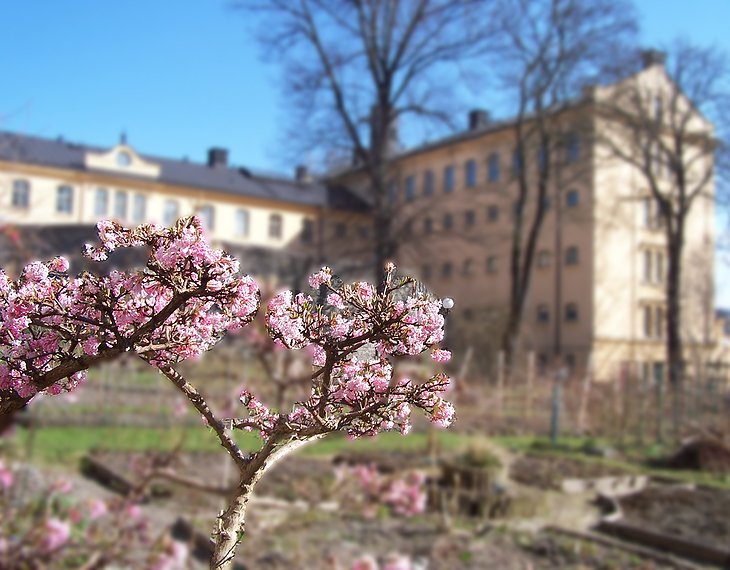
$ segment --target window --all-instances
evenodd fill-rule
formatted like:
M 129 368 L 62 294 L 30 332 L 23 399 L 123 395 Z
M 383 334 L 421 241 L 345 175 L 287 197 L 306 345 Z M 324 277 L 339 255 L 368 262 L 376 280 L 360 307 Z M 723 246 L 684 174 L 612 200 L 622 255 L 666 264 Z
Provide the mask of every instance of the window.
M 579 192 L 576 190 L 571 190 L 566 193 L 566 208 L 576 208 L 579 204 Z
M 73 207 L 73 189 L 71 186 L 64 185 L 57 187 L 57 195 L 56 210 L 60 213 L 72 213 Z
M 537 354 L 537 369 L 539 374 L 546 374 L 548 366 L 549 360 L 548 355 L 543 353 Z
M 301 242 L 306 244 L 312 243 L 313 239 L 314 231 L 314 222 L 310 219 L 304 219 L 302 222 L 302 228 L 300 238 Z M 239 210 L 239 212 L 246 212 L 243 210 Z
M 145 221 L 146 215 L 146 196 L 139 194 L 135 194 L 133 200 L 132 217 L 132 221 L 139 224 Z
M 499 181 L 500 175 L 500 170 L 499 155 L 496 153 L 494 153 L 489 156 L 488 163 L 488 178 L 489 182 L 495 182 Z
M 197 214 L 201 221 L 202 225 L 205 230 L 210 231 L 214 230 L 215 226 L 215 213 L 213 205 L 202 205 L 198 210 Z
M 569 163 L 576 162 L 580 157 L 580 144 L 579 137 L 575 133 L 571 133 L 567 135 L 565 143 L 566 155 L 566 161 Z
M 566 248 L 565 255 L 565 265 L 577 265 L 579 261 L 579 251 L 577 246 L 571 246 Z
M 468 229 L 469 228 L 473 227 L 475 224 L 476 218 L 474 210 L 467 210 L 465 213 L 465 225 Z
M 464 173 L 465 177 L 465 187 L 470 188 L 476 186 L 477 182 L 477 164 L 475 160 L 471 159 L 465 163 L 465 169 Z
M 547 250 L 540 250 L 537 255 L 537 266 L 540 268 L 545 268 L 550 267 L 551 263 L 551 253 Z
M 652 265 L 653 255 L 653 251 L 646 249 L 643 253 L 643 258 L 644 262 L 643 266 L 643 278 L 644 282 L 651 282 L 653 277 Z
M 415 199 L 415 180 L 414 176 L 409 176 L 406 178 L 405 193 L 405 197 L 406 201 L 411 201 Z
M 652 196 L 643 198 L 643 209 L 644 227 L 651 230 L 659 230 L 662 226 L 662 221 L 661 214 L 658 203 L 654 199 Z
M 269 218 L 269 237 L 277 239 L 281 239 L 283 232 L 283 220 L 281 214 L 271 214 Z
M 649 306 L 644 306 L 643 311 L 643 330 L 645 338 L 652 338 L 652 308 Z
M 487 211 L 487 217 L 488 221 L 493 222 L 494 222 L 498 221 L 499 217 L 499 207 L 496 205 L 489 205 Z
M 421 271 L 421 275 L 423 280 L 427 280 L 431 278 L 432 274 L 432 270 L 430 265 L 426 264 L 427 265 L 423 265 Z
M 575 303 L 567 303 L 565 306 L 565 321 L 570 322 L 574 322 L 578 321 L 578 305 Z
M 452 263 L 447 261 L 447 262 L 443 263 L 442 268 L 442 276 L 447 278 L 452 276 L 453 271 L 453 267 Z
M 342 222 L 339 222 L 335 224 L 335 237 L 339 239 L 346 237 L 347 232 L 347 228 L 346 224 Z
M 95 196 L 95 215 L 98 217 L 104 217 L 108 215 L 108 210 L 109 194 L 106 188 L 100 187 L 96 189 Z
M 433 222 L 431 218 L 426 218 L 424 221 L 424 232 L 427 233 L 431 233 L 433 230 Z
M 486 265 L 486 269 L 487 273 L 491 274 L 495 274 L 497 271 L 497 257 L 495 256 L 490 256 L 487 258 Z
M 130 165 L 132 160 L 130 153 L 123 151 L 119 151 L 116 156 L 116 162 L 118 166 L 122 167 L 126 167 Z
M 656 283 L 664 283 L 664 254 L 659 251 L 655 253 L 655 257 Z
M 658 95 L 654 97 L 654 116 L 656 121 L 661 121 L 663 113 L 663 102 L 661 96 Z
M 120 191 L 115 192 L 114 209 L 114 217 L 119 220 L 126 220 L 127 214 L 127 193 Z
M 522 205 L 519 200 L 517 200 L 513 202 L 512 212 L 513 218 L 513 219 L 517 219 L 521 217 L 522 211 Z
M 512 162 L 512 170 L 514 177 L 521 172 L 523 167 L 523 163 L 522 156 L 518 149 L 515 149 L 513 153 Z
M 26 180 L 13 180 L 11 204 L 13 208 L 22 209 L 29 209 L 30 187 L 30 183 Z
M 249 236 L 250 215 L 248 210 L 242 209 L 237 209 L 235 216 L 235 231 L 237 236 Z M 306 219 L 303 222 L 302 241 L 305 241 L 305 235 L 309 235 L 308 239 L 310 242 L 313 234 L 313 224 L 312 220 Z
M 474 274 L 474 261 L 471 259 L 467 259 L 464 261 L 463 270 L 463 274 L 466 276 L 470 276 Z
M 164 204 L 163 217 L 163 224 L 169 227 L 173 225 L 178 220 L 179 216 L 179 206 L 177 201 L 173 200 L 166 200 Z
M 360 226 L 359 229 L 359 234 L 361 239 L 366 240 L 370 238 L 370 227 L 368 226 Z
M 434 192 L 434 176 L 432 170 L 428 170 L 424 173 L 423 186 L 423 196 L 432 196 Z
M 443 187 L 445 193 L 451 193 L 454 188 L 454 166 L 450 165 L 445 168 L 443 174 Z
M 550 318 L 549 308 L 547 304 L 543 303 L 537 306 L 537 321 L 540 323 L 545 323 L 549 322 Z
M 660 307 L 655 307 L 655 334 L 656 338 L 663 338 L 664 334 L 664 310 Z
M 546 212 L 550 210 L 551 204 L 551 197 L 547 195 L 546 194 L 543 198 L 543 210 Z
M 445 213 L 443 217 L 443 226 L 445 230 L 449 230 L 452 229 L 453 225 L 453 218 L 452 214 L 448 213 Z

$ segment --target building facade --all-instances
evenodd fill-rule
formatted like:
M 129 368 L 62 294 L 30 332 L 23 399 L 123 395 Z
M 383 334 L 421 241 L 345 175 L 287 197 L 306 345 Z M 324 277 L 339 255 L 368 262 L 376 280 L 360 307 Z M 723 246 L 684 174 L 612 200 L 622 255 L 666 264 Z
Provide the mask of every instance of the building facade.
M 606 112 L 625 90 L 645 92 L 648 106 L 670 100 L 673 86 L 660 62 L 652 61 L 641 71 L 618 84 L 586 88 L 580 97 L 554 111 L 549 118 L 552 144 L 547 150 L 529 139 L 523 165 L 516 151 L 516 122 L 491 122 L 485 112 L 471 112 L 468 131 L 391 156 L 388 198 L 395 232 L 403 236 L 397 262 L 429 285 L 439 295 L 456 299 L 456 317 L 465 334 L 462 343 L 470 343 L 476 352 L 497 352 L 510 296 L 512 248 L 521 168 L 533 188 L 523 210 L 523 246 L 536 214 L 535 187 L 540 169 L 551 168 L 537 243 L 531 263 L 531 281 L 523 311 L 519 350 L 523 364 L 533 352 L 537 368 L 547 373 L 565 367 L 580 377 L 589 370 L 597 380 L 610 380 L 622 375 L 640 376 L 649 381 L 665 376 L 667 238 L 644 172 L 613 151 L 608 138 L 625 136 Z M 687 218 L 682 265 L 682 335 L 688 364 L 713 361 L 719 348 L 714 315 L 714 188 L 710 158 L 692 164 L 697 179 L 711 173 Z M 369 183 L 363 170 L 355 168 L 337 174 L 338 182 L 365 194 Z M 712 137 L 712 125 L 696 112 L 697 137 L 704 141 Z M 657 182 L 671 194 L 672 178 L 666 167 Z M 531 118 L 521 126 L 529 131 Z

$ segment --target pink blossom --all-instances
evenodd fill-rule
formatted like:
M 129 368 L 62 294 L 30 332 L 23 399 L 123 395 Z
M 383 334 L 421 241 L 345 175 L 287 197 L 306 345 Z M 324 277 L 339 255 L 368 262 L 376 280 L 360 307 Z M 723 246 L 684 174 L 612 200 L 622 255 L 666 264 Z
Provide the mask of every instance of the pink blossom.
M 1 459 L 0 462 L 0 488 L 4 490 L 8 489 L 13 485 L 14 479 L 13 472 L 5 466 Z
M 431 357 L 435 362 L 443 363 L 449 361 L 451 357 L 451 352 L 447 350 L 438 349 L 434 349 L 431 353 Z
M 389 555 L 386 559 L 382 568 L 382 570 L 414 570 L 410 560 L 407 556 L 399 555 Z
M 89 519 L 93 521 L 103 516 L 108 512 L 108 508 L 106 503 L 102 500 L 98 499 L 90 500 L 89 507 Z
M 67 542 L 70 537 L 71 531 L 70 523 L 54 518 L 46 520 L 45 527 L 46 534 L 44 538 L 43 547 L 46 551 L 54 551 L 62 547 Z
M 331 269 L 325 266 L 318 272 L 310 275 L 309 279 L 309 283 L 312 288 L 319 288 L 320 285 L 324 284 L 328 284 L 331 282 L 332 274 Z

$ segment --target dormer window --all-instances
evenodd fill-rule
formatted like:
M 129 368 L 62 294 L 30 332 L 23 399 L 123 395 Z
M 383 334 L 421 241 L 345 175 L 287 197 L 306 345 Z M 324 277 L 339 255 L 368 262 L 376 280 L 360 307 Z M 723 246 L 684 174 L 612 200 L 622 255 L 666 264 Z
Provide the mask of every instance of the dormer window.
M 128 152 L 124 151 L 119 151 L 116 155 L 116 162 L 119 167 L 128 167 L 132 161 L 131 156 Z

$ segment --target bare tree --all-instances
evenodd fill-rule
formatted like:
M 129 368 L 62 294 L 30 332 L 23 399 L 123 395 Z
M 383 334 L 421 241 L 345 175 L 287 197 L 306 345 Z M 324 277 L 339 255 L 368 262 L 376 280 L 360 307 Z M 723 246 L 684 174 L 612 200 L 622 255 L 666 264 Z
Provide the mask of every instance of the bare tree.
M 683 370 L 683 295 L 683 266 L 686 259 L 687 234 L 692 213 L 704 199 L 715 201 L 715 167 L 724 163 L 724 153 L 727 147 L 719 143 L 727 134 L 726 115 L 730 98 L 728 63 L 724 55 L 714 49 L 677 41 L 668 53 L 651 50 L 643 53 L 645 69 L 620 83 L 607 101 L 602 101 L 602 111 L 610 127 L 602 138 L 611 153 L 634 168 L 649 191 L 643 198 L 648 222 L 664 232 L 667 263 L 665 284 L 666 306 L 666 358 L 670 385 L 674 393 L 674 429 L 677 436 L 681 419 L 681 397 Z M 705 248 L 713 246 L 706 242 Z
M 286 71 L 286 90 L 305 122 L 298 124 L 298 139 L 320 150 L 323 157 L 338 164 L 346 157 L 348 166 L 360 167 L 367 178 L 373 209 L 373 262 L 378 281 L 382 282 L 384 262 L 396 255 L 399 244 L 394 226 L 395 206 L 387 199 L 391 177 L 389 162 L 397 143 L 396 126 L 403 126 L 409 117 L 429 118 L 448 123 L 450 118 L 434 100 L 444 91 L 453 100 L 453 82 L 458 76 L 459 66 L 482 55 L 490 36 L 487 13 L 492 2 L 485 0 L 416 0 L 409 2 L 394 0 L 270 0 L 265 2 L 237 2 L 238 6 L 261 18 L 261 39 L 270 53 L 283 54 Z
M 517 186 L 511 231 L 510 262 L 510 295 L 507 319 L 502 335 L 502 349 L 505 353 L 506 370 L 509 374 L 520 332 L 523 311 L 529 290 L 533 264 L 546 213 L 549 189 L 554 185 L 557 195 L 568 179 L 561 176 L 561 164 L 589 158 L 573 154 L 579 149 L 588 149 L 591 132 L 581 120 L 582 101 L 576 96 L 631 45 L 636 27 L 632 6 L 625 2 L 610 0 L 500 0 L 494 13 L 497 26 L 502 31 L 496 38 L 493 63 L 505 92 L 515 104 L 513 172 Z M 579 173 L 573 165 L 570 176 L 575 177 Z M 556 357 L 560 356 L 560 343 L 556 342 Z M 556 211 L 560 212 L 560 203 L 556 199 Z M 556 265 L 561 252 L 555 251 Z

